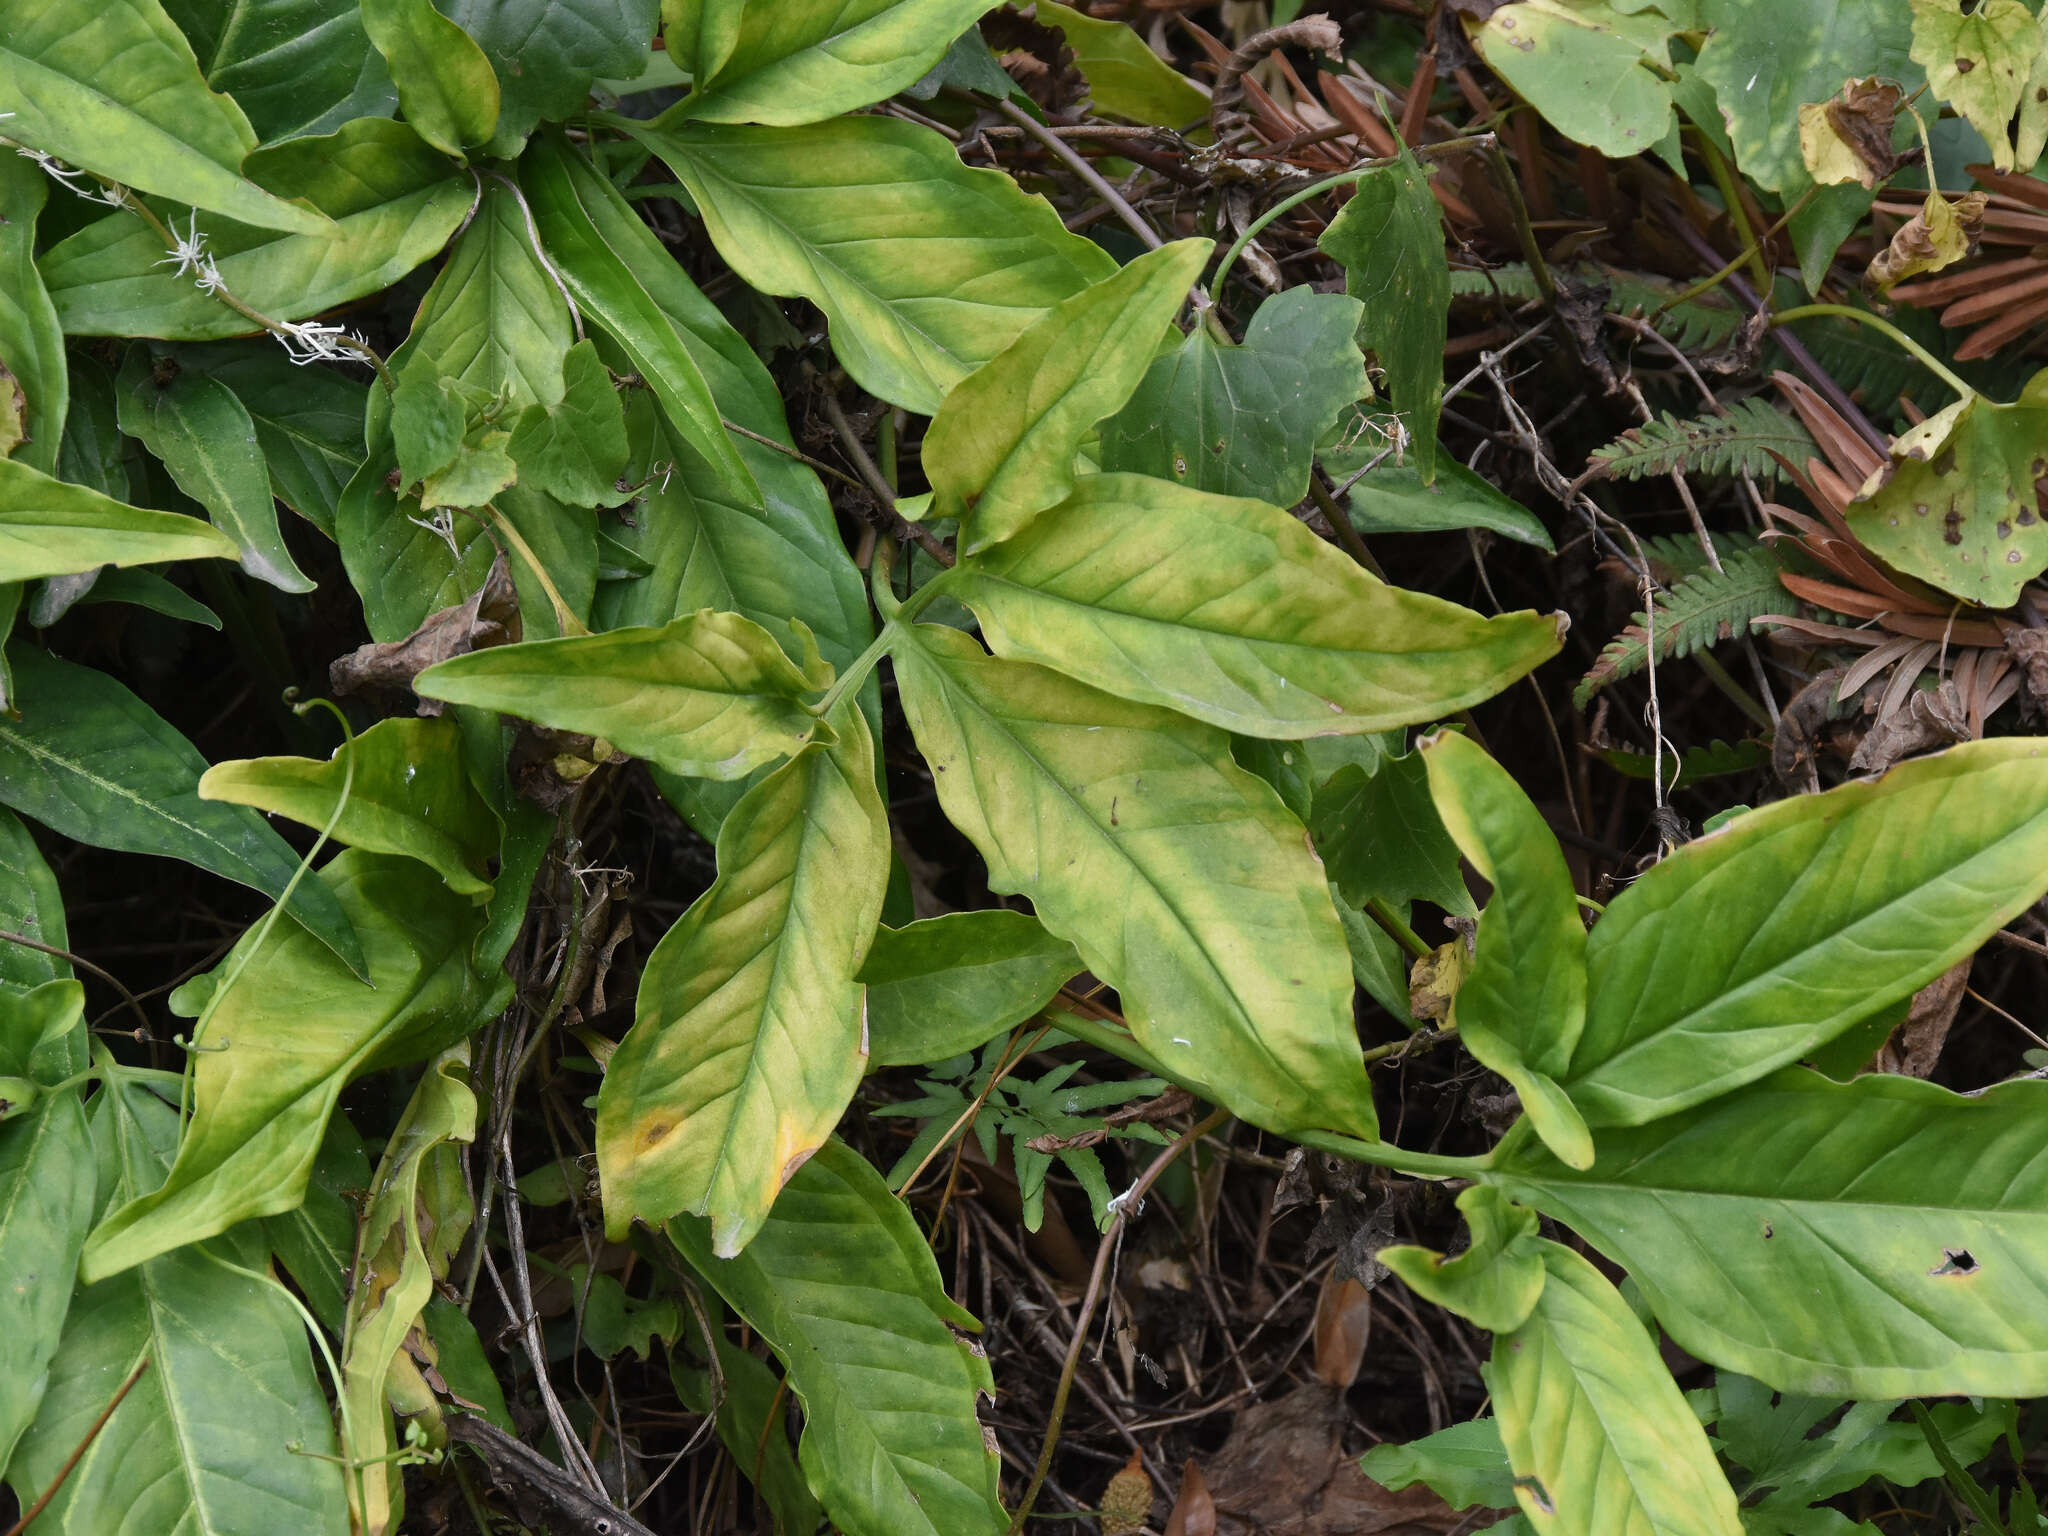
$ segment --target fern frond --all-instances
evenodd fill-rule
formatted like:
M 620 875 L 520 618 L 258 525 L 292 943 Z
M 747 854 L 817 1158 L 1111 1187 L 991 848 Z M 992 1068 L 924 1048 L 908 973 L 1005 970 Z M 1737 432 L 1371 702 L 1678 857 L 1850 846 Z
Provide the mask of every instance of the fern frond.
M 1712 569 L 1697 538 L 1693 533 L 1638 536 L 1637 542 L 1654 581 L 1661 586 L 1670 586 L 1698 571 Z M 1714 530 L 1710 535 L 1717 555 L 1724 564 L 1740 552 L 1756 548 L 1759 541 L 1751 534 Z M 1623 570 L 1620 561 L 1603 562 L 1602 569 Z
M 1773 450 L 1793 464 L 1804 464 L 1809 457 L 1819 456 L 1819 449 L 1802 424 L 1759 398 L 1734 401 L 1727 414 L 1682 419 L 1670 413 L 1626 432 L 1589 456 L 1590 464 L 1599 467 L 1604 478 L 1635 478 L 1681 470 L 1720 475 L 1784 476 L 1782 465 L 1772 457 Z
M 1746 739 L 1735 743 L 1717 739 L 1708 744 L 1687 749 L 1673 770 L 1667 753 L 1665 771 L 1667 786 L 1672 789 L 1689 786 L 1703 779 L 1733 775 L 1760 767 L 1769 761 L 1771 746 L 1768 741 Z M 1617 748 L 1600 748 L 1597 755 L 1626 777 L 1647 780 L 1653 776 L 1653 763 L 1650 755 Z
M 1583 284 L 1605 286 L 1609 293 L 1604 308 L 1609 312 L 1652 321 L 1658 332 L 1683 350 L 1719 346 L 1733 334 L 1747 313 L 1718 290 L 1685 300 L 1660 313 L 1661 307 L 1682 291 L 1684 286 L 1659 276 L 1581 262 L 1558 271 Z M 1526 264 L 1513 263 L 1489 270 L 1454 270 L 1450 273 L 1452 298 L 1495 298 L 1518 304 L 1538 299 L 1540 290 Z
M 1633 623 L 1606 646 L 1575 690 L 1574 703 L 1582 709 L 1600 689 L 1640 671 L 1650 658 L 1653 643 L 1657 661 L 1685 656 L 1745 632 L 1752 620 L 1785 604 L 1785 593 L 1777 578 L 1783 562 L 1773 549 L 1760 545 L 1723 557 L 1722 570 L 1698 569 L 1656 599 L 1653 624 L 1640 612 Z

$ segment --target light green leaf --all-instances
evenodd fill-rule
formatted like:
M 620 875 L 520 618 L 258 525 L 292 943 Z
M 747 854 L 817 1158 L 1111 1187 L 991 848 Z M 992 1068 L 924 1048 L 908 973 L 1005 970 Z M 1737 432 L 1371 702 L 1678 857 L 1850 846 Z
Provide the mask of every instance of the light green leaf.
M 1034 14 L 1039 23 L 1060 32 L 1089 86 L 1089 95 L 1098 111 L 1136 123 L 1179 129 L 1208 116 L 1209 95 L 1155 54 L 1130 22 L 1092 17 L 1054 0 L 1040 0 Z
M 1557 651 L 1561 641 L 1557 618 L 1527 612 L 1488 619 L 1437 598 L 1386 586 L 1282 511 L 1255 501 L 1213 496 L 1141 475 L 1107 474 L 1084 477 L 1069 497 L 1014 538 L 957 568 L 946 588 L 979 615 L 990 647 L 1005 657 L 1048 664 L 1105 691 L 1172 709 L 1249 735 L 1285 738 L 1369 732 L 1431 720 L 1493 695 Z
M 390 116 L 398 98 L 384 61 L 372 47 L 356 0 L 246 0 L 230 6 L 217 6 L 205 0 L 183 0 L 174 10 L 197 52 L 209 85 L 232 96 L 246 114 L 257 137 L 266 144 L 300 136 L 330 133 L 356 118 Z M 202 29 L 191 24 L 197 19 L 216 24 Z
M 2048 1245 L 2048 1161 L 2042 1155 L 2048 1089 L 2033 1081 L 2011 1082 L 1967 1098 L 1912 1078 L 1872 1074 L 1842 1084 L 1790 1068 L 1742 1091 L 1649 1126 L 1601 1133 L 1595 1167 L 1576 1173 L 1527 1140 L 1503 1151 L 1487 1181 L 1573 1227 L 1629 1269 L 1665 1328 L 1686 1350 L 1786 1391 L 1877 1399 L 1957 1394 L 2032 1397 L 2048 1388 L 2048 1310 L 2034 1305 Z
M 2048 439 L 2048 369 L 2030 379 L 2018 401 L 2005 405 L 1975 394 L 1931 416 L 1893 442 L 1887 462 L 1874 472 L 1845 510 L 1851 529 L 1868 549 L 1893 566 L 1970 601 L 1999 609 L 2014 604 L 2025 584 L 2048 567 L 2048 517 L 2039 498 L 2048 467 L 2042 460 L 2042 443 Z
M 0 801 L 58 833 L 90 846 L 177 858 L 278 899 L 292 878 L 300 859 L 252 810 L 202 802 L 195 789 L 207 765 L 192 744 L 119 683 L 102 672 L 57 660 L 40 651 L 19 646 L 10 652 L 18 685 L 19 722 L 0 719 Z M 353 971 L 363 975 L 363 953 L 345 912 L 321 882 L 305 878 L 294 892 L 288 912 Z
M 216 987 L 246 954 L 248 964 L 212 1015 L 194 1058 L 194 1117 L 163 1187 L 114 1210 L 89 1238 L 79 1272 L 90 1283 L 252 1217 L 275 1214 L 299 1204 L 340 1091 L 365 1072 L 429 1057 L 497 1012 L 509 994 L 509 977 L 482 978 L 469 969 L 469 950 L 483 923 L 482 908 L 419 875 L 412 860 L 347 849 L 319 871 L 318 880 L 352 921 L 367 953 L 371 982 L 360 981 L 292 925 L 276 924 L 258 946 L 253 928 L 204 982 Z M 172 1005 L 186 1012 L 200 997 L 181 988 Z
M 486 506 L 516 482 L 519 471 L 509 452 L 510 432 L 486 430 L 473 441 L 460 442 L 453 460 L 425 476 L 420 487 L 420 505 L 423 512 L 444 507 L 467 509 Z
M 1586 934 L 1563 853 L 1540 812 L 1505 770 L 1472 741 L 1445 731 L 1422 749 L 1432 795 L 1445 827 L 1479 874 L 1495 887 L 1477 925 L 1475 953 L 1452 1002 L 1451 1019 L 1472 1056 L 1510 1082 L 1545 1143 L 1573 1168 L 1591 1167 L 1594 1146 L 1583 1120 L 1556 1084 L 1566 1072 L 1587 1015 Z
M 0 928 L 58 949 L 68 948 L 65 912 L 55 876 L 26 828 L 10 811 L 0 807 Z M 19 945 L 0 940 L 0 990 L 29 989 L 73 975 L 70 961 Z
M 857 979 L 865 984 L 870 1068 L 936 1062 L 975 1048 L 1038 1013 L 1083 966 L 1072 945 L 1052 935 L 1031 915 L 1003 909 L 950 913 L 897 928 L 879 928 Z
M 1402 146 L 1399 162 L 1364 176 L 1316 244 L 1346 269 L 1346 292 L 1365 306 L 1358 339 L 1375 354 L 1386 375 L 1389 393 L 1409 432 L 1421 485 L 1434 484 L 1450 291 L 1442 221 L 1423 166 Z
M 1453 458 L 1438 461 L 1435 485 L 1423 486 L 1415 466 L 1389 462 L 1367 472 L 1349 492 L 1348 509 L 1355 526 L 1364 534 L 1413 533 L 1481 529 L 1554 554 L 1554 542 L 1539 518 Z
M 791 663 L 764 628 L 741 615 L 705 610 L 661 625 L 495 647 L 452 658 L 421 673 L 414 685 L 421 696 L 499 710 L 552 728 L 603 737 L 626 752 L 687 776 L 732 779 L 802 749 L 819 723 L 800 697 L 830 685 L 832 672 L 810 645 L 802 668 Z
M 1704 1434 L 1646 1332 L 1611 1284 L 1586 1260 L 1560 1244 L 1537 1240 L 1548 1276 L 1530 1321 L 1512 1333 L 1497 1335 L 1486 1377 L 1523 1513 L 1540 1536 L 1631 1536 L 1645 1531 L 1667 1536 L 1742 1536 L 1735 1498 Z
M 6 138 L 141 190 L 214 211 L 255 226 L 317 236 L 334 233 L 323 215 L 280 199 L 239 174 L 257 139 L 238 105 L 208 89 L 190 45 L 154 0 L 114 0 L 83 13 L 56 0 L 22 0 L 10 9 L 5 37 L 0 40 L 0 100 L 7 102 Z
M 54 479 L 18 460 L 0 458 L 0 580 L 12 582 L 93 570 L 105 565 L 123 566 L 184 559 L 236 558 L 237 548 L 230 537 L 193 516 L 131 507 L 86 487 Z
M 43 1403 L 7 1472 L 25 1505 L 50 1486 L 74 1450 L 85 1451 L 40 1521 L 65 1534 L 175 1532 L 199 1536 L 286 1531 L 305 1536 L 346 1536 L 349 1522 L 329 1410 L 316 1376 L 305 1326 L 281 1286 L 258 1278 L 268 1260 L 259 1233 L 251 1227 L 205 1244 L 193 1244 L 75 1294 Z M 90 1118 L 106 1191 L 117 1201 L 144 1194 L 160 1182 L 178 1139 L 177 1111 L 137 1081 L 117 1079 L 95 1096 Z M 146 1359 L 147 1367 L 96 1436 L 90 1433 L 118 1387 Z M 176 1078 L 162 1079 L 175 1097 Z
M 712 1249 L 729 1258 L 756 1236 L 790 1175 L 830 1136 L 860 1080 L 865 1059 L 863 991 L 855 978 L 880 915 L 890 858 L 886 812 L 876 787 L 872 740 L 860 711 L 844 704 L 833 715 L 838 742 L 811 747 L 749 791 L 725 818 L 718 837 L 718 878 L 657 945 L 641 977 L 635 1023 L 612 1056 L 599 1095 L 596 1138 L 608 1233 L 620 1239 L 636 1218 L 657 1224 L 680 1212 L 709 1217 Z
M 205 506 L 215 526 L 230 537 L 239 551 L 239 563 L 246 573 L 285 592 L 303 593 L 316 586 L 295 564 L 281 534 L 267 469 L 249 412 L 227 386 L 204 375 L 175 372 L 168 383 L 158 383 L 148 349 L 133 347 L 116 386 L 120 426 L 162 460 L 180 489 Z
M 34 1419 L 48 1383 L 47 1369 L 56 1351 L 72 1296 L 72 1275 L 93 1214 L 95 1187 L 91 1142 L 76 1088 L 42 1097 L 30 1112 L 0 1122 L 0 1293 L 9 1297 L 8 1326 L 0 1331 L 0 1469 L 5 1469 L 18 1440 Z M 5 1015 L 19 995 L 0 992 L 0 1030 L 6 1030 Z
M 1167 333 L 1214 245 L 1206 239 L 1189 239 L 1143 255 L 1111 277 L 1064 300 L 1028 327 L 1014 342 L 947 393 L 924 438 L 920 457 L 934 492 L 931 517 L 967 517 L 960 551 L 969 556 L 1015 534 L 1037 513 L 1062 501 L 1074 487 L 1074 460 L 1082 440 L 1102 417 L 1121 407 L 1144 377 L 1159 338 Z
M 543 240 L 578 304 L 612 336 L 660 401 L 669 423 L 745 506 L 760 506 L 762 493 L 728 433 L 683 326 L 675 316 L 702 301 L 667 250 L 611 184 L 552 133 L 521 159 L 521 175 Z
M 1629 13 L 1598 0 L 1518 0 L 1477 21 L 1476 14 L 1466 16 L 1466 30 L 1484 61 L 1565 136 L 1621 160 L 1651 149 L 1668 135 L 1673 124 L 1668 39 L 1678 28 L 1652 8 Z M 1751 27 L 1761 32 L 1779 23 L 1760 20 Z M 1795 141 L 1791 161 L 1800 163 Z
M 1224 733 L 1146 705 L 1124 702 L 1039 667 L 987 658 L 967 635 L 920 625 L 900 640 L 894 657 L 904 709 L 933 772 L 942 808 L 984 855 L 992 890 L 1027 895 L 1046 928 L 1073 943 L 1090 969 L 1118 989 L 1131 1029 L 1144 1049 L 1234 1113 L 1276 1132 L 1312 1126 L 1374 1136 L 1376 1123 L 1352 1020 L 1349 958 L 1319 865 L 1271 788 L 1233 763 Z
M 809 298 L 829 317 L 834 354 L 862 388 L 906 409 L 932 414 L 950 389 L 1060 300 L 1115 272 L 1115 262 L 1100 246 L 1067 232 L 1050 206 L 999 173 L 966 168 L 943 137 L 916 125 L 888 117 L 858 115 L 791 129 L 696 124 L 670 132 L 619 119 L 616 124 L 666 161 L 694 197 L 719 252 L 748 284 L 765 293 Z M 917 260 L 902 261 L 903 241 L 916 241 Z
M 403 1496 L 389 1458 L 395 1448 L 391 1414 L 386 1406 L 386 1378 L 421 1314 L 474 1218 L 456 1149 L 476 1136 L 477 1102 L 469 1083 L 470 1049 L 463 1041 L 430 1062 L 385 1149 L 363 1217 L 351 1287 L 342 1367 L 344 1412 L 355 1455 L 365 1463 L 360 1484 L 362 1525 L 373 1532 L 388 1529 Z
M 572 507 L 615 506 L 632 498 L 633 492 L 619 488 L 628 454 L 623 412 L 611 378 L 591 341 L 572 344 L 563 362 L 564 395 L 554 406 L 533 405 L 520 412 L 507 449 L 519 467 L 520 484 Z
M 1497 1421 L 1489 1417 L 1457 1424 L 1416 1441 L 1403 1444 L 1385 1443 L 1372 1447 L 1359 1460 L 1365 1474 L 1390 1490 L 1399 1491 L 1419 1482 L 1425 1484 L 1456 1510 L 1478 1505 L 1499 1509 L 1515 1508 L 1514 1483 Z
M 382 721 L 356 736 L 324 762 L 301 757 L 270 757 L 219 763 L 204 773 L 197 788 L 201 799 L 247 805 L 318 829 L 329 825 L 352 760 L 354 781 L 331 836 L 344 845 L 419 859 L 440 874 L 451 891 L 474 897 L 489 895 L 492 886 L 482 873 L 498 849 L 498 823 L 471 786 L 463 765 L 459 733 L 453 720 L 398 717 Z
M 24 439 L 6 457 L 46 474 L 55 474 L 67 413 L 69 382 L 61 327 L 34 260 L 37 222 L 47 196 L 47 181 L 37 166 L 17 155 L 8 155 L 0 166 L 0 367 L 13 376 L 25 400 Z
M 397 282 L 440 250 L 470 209 L 475 190 L 405 124 L 365 118 L 323 138 L 294 140 L 251 156 L 250 175 L 312 201 L 333 219 L 321 235 L 283 234 L 209 215 L 187 216 L 169 209 L 182 235 L 197 233 L 227 288 L 251 307 L 280 320 L 297 321 Z M 162 240 L 137 215 L 123 210 L 89 225 L 44 253 L 40 265 L 64 329 L 73 335 L 140 335 L 181 340 L 211 340 L 247 334 L 251 322 L 166 263 Z
M 803 1472 L 835 1524 L 846 1530 L 888 1532 L 892 1536 L 1000 1536 L 1009 1523 L 998 1500 L 998 1463 L 976 1418 L 978 1396 L 994 1390 L 987 1362 L 952 1332 L 980 1326 L 947 1297 L 936 1263 L 913 1217 L 864 1160 L 834 1139 L 796 1172 L 755 1241 L 734 1260 L 717 1259 L 705 1221 L 682 1217 L 668 1225 L 669 1236 L 693 1267 L 763 1336 L 785 1364 L 789 1388 L 804 1408 L 805 1426 L 799 1456 Z
M 1423 1298 L 1460 1314 L 1481 1327 L 1500 1334 L 1520 1328 L 1534 1310 L 1545 1284 L 1546 1271 L 1541 1253 L 1534 1241 L 1538 1224 L 1535 1212 L 1513 1205 L 1496 1188 L 1474 1184 L 1460 1193 L 1457 1202 L 1471 1233 L 1469 1246 L 1452 1259 L 1422 1247 L 1399 1245 L 1381 1248 L 1375 1256 Z
M 1315 444 L 1345 407 L 1370 394 L 1356 340 L 1362 305 L 1347 296 L 1319 293 L 1304 284 L 1267 299 L 1252 318 L 1241 346 L 1221 345 L 1203 327 L 1189 334 L 1178 347 L 1153 361 L 1141 385 L 1119 412 L 1101 424 L 1103 469 L 1135 471 L 1197 489 L 1292 506 L 1307 494 Z
M 443 13 L 477 43 L 496 74 L 502 103 L 487 149 L 494 157 L 515 158 L 537 122 L 572 117 L 584 104 L 593 80 L 600 77 L 632 78 L 644 67 L 657 27 L 660 0 L 448 0 Z
M 1687 845 L 1646 873 L 1613 901 L 1588 940 L 1589 1015 L 1564 1084 L 1592 1126 L 1638 1124 L 1706 1100 L 1790 1062 L 1897 997 L 1908 995 L 1965 956 L 2048 889 L 2048 756 L 2037 738 L 1975 742 L 1902 764 L 1880 780 L 1789 799 L 1740 816 L 1717 833 Z
M 448 154 L 460 157 L 464 149 L 490 140 L 499 122 L 501 102 L 500 84 L 483 50 L 463 28 L 447 18 L 427 0 L 361 0 L 362 23 L 370 39 L 388 65 L 404 115 L 423 139 Z
M 1984 0 L 1966 15 L 1958 0 L 1911 0 L 1912 30 L 1911 58 L 1925 70 L 1932 93 L 1951 104 L 1990 145 L 1997 170 L 2015 170 L 2010 127 L 2044 38 L 2032 11 L 2019 0 Z
M 1849 79 L 1878 76 L 1898 82 L 1909 97 L 1919 89 L 1925 75 L 1911 59 L 1911 8 L 1894 0 L 1701 0 L 1699 21 L 1709 33 L 1696 64 L 1699 77 L 1711 87 L 1741 170 L 1764 190 L 1794 195 L 1810 184 L 1796 133 L 1790 130 L 1800 105 L 1826 101 Z
M 431 362 L 417 358 L 399 379 L 391 397 L 390 427 L 403 491 L 412 489 L 419 481 L 448 469 L 462 449 L 466 420 L 465 403 L 456 383 L 435 373 Z
M 337 1114 L 331 1121 L 300 1206 L 264 1220 L 264 1230 L 274 1253 L 313 1313 L 338 1338 L 345 1325 L 348 1285 L 355 1254 L 359 1208 L 347 1197 L 370 1187 L 372 1168 L 363 1143 L 343 1114 Z
M 995 4 L 995 0 L 777 0 L 777 4 L 737 6 L 733 33 L 720 49 L 721 61 L 665 119 L 792 126 L 815 123 L 883 100 L 919 79 L 939 61 L 955 38 Z

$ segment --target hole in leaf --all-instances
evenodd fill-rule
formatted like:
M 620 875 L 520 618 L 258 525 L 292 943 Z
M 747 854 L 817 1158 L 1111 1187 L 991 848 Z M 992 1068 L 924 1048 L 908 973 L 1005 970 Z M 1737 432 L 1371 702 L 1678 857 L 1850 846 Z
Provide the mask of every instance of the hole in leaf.
M 1951 1276 L 1970 1276 L 1978 1272 L 1980 1266 L 1968 1249 L 1951 1250 L 1943 1249 L 1943 1261 L 1930 1271 L 1931 1275 L 1944 1277 Z
M 1517 1489 L 1527 1493 L 1531 1501 L 1542 1514 L 1550 1515 L 1555 1513 L 1555 1505 L 1540 1481 L 1533 1477 L 1519 1477 L 1514 1481 Z

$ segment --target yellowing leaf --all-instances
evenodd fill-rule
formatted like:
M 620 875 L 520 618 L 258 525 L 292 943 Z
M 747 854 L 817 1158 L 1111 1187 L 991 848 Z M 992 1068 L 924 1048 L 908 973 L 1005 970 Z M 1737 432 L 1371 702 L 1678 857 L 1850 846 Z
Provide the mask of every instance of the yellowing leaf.
M 1999 170 L 2012 170 L 2015 165 L 2010 126 L 2044 41 L 2037 19 L 2022 0 L 1981 0 L 1966 14 L 1958 0 L 1909 0 L 1912 16 L 1912 59 L 1926 69 L 1932 92 L 1949 102 L 1987 141 Z
M 921 457 L 934 493 L 931 516 L 967 517 L 961 552 L 969 555 L 1012 536 L 1040 511 L 1061 501 L 1074 484 L 1074 460 L 1081 441 L 1098 420 L 1121 407 L 1139 384 L 1214 245 L 1206 239 L 1190 239 L 1141 256 L 1113 276 L 1063 301 L 947 394 L 924 439 Z
M 1880 295 L 1908 277 L 1940 270 L 1969 255 L 1981 235 L 1988 194 L 1975 190 L 1951 202 L 1936 191 L 1926 197 L 1922 210 L 1895 233 L 1886 249 L 1871 260 L 1865 275 L 1865 285 Z
M 866 1059 L 863 988 L 854 980 L 878 921 L 889 868 L 889 835 L 866 720 L 849 701 L 833 714 L 837 743 L 810 747 L 748 792 L 726 817 L 718 836 L 718 878 L 659 941 L 641 977 L 634 1024 L 611 1057 L 599 1095 L 596 1139 L 607 1232 L 620 1239 L 637 1219 L 658 1224 L 682 1212 L 710 1218 L 710 1247 L 722 1258 L 738 1254 L 759 1231 L 784 1184 L 827 1139 L 859 1083 Z
M 1802 158 L 1814 181 L 1822 185 L 1857 184 L 1869 190 L 1894 172 L 1901 161 L 1892 149 L 1892 128 L 1904 94 L 1895 82 L 1870 78 L 1846 83 L 1839 94 L 1825 102 L 1801 105 L 1798 114 Z
M 1073 943 L 1090 969 L 1118 989 L 1130 1028 L 1146 1051 L 1242 1117 L 1278 1131 L 1314 1126 L 1373 1136 L 1376 1123 L 1351 1013 L 1352 978 L 1343 933 L 1305 834 L 1265 782 L 1235 766 L 1224 733 L 1147 705 L 1125 702 L 1040 667 L 989 658 L 965 634 L 919 625 L 900 641 L 895 660 L 903 704 L 947 815 L 983 853 L 993 890 L 1027 895 L 1045 928 Z
M 2025 583 L 2048 568 L 2048 370 L 2031 379 L 2017 402 L 2003 405 L 1978 395 L 1959 401 L 1907 432 L 1892 444 L 1890 458 L 1859 491 L 1846 510 L 1850 526 L 1866 547 L 1890 564 L 1960 597 L 1998 609 L 2014 603 Z

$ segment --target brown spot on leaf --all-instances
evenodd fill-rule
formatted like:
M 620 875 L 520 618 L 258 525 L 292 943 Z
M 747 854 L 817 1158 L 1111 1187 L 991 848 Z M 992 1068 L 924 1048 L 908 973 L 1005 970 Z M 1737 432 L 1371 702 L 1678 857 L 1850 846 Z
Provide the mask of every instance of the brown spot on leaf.
M 1996 535 L 2002 540 L 2010 537 L 2012 530 L 2011 521 L 2001 520 L 1996 525 Z
M 1955 60 L 1955 66 L 1959 74 L 1967 74 L 1975 68 L 1975 61 L 1966 57 L 1958 56 Z
M 658 1145 L 674 1132 L 679 1122 L 671 1119 L 657 1117 L 644 1125 L 636 1138 L 642 1150 L 650 1150 Z
M 1951 507 L 1943 520 L 1943 539 L 1946 544 L 1953 546 L 1960 545 L 1962 541 L 1961 525 L 1963 516 L 1957 508 Z
M 1942 1262 L 1929 1271 L 1930 1275 L 1941 1277 L 1972 1277 L 1981 1271 L 1981 1266 L 1967 1249 L 1952 1250 L 1944 1248 Z

